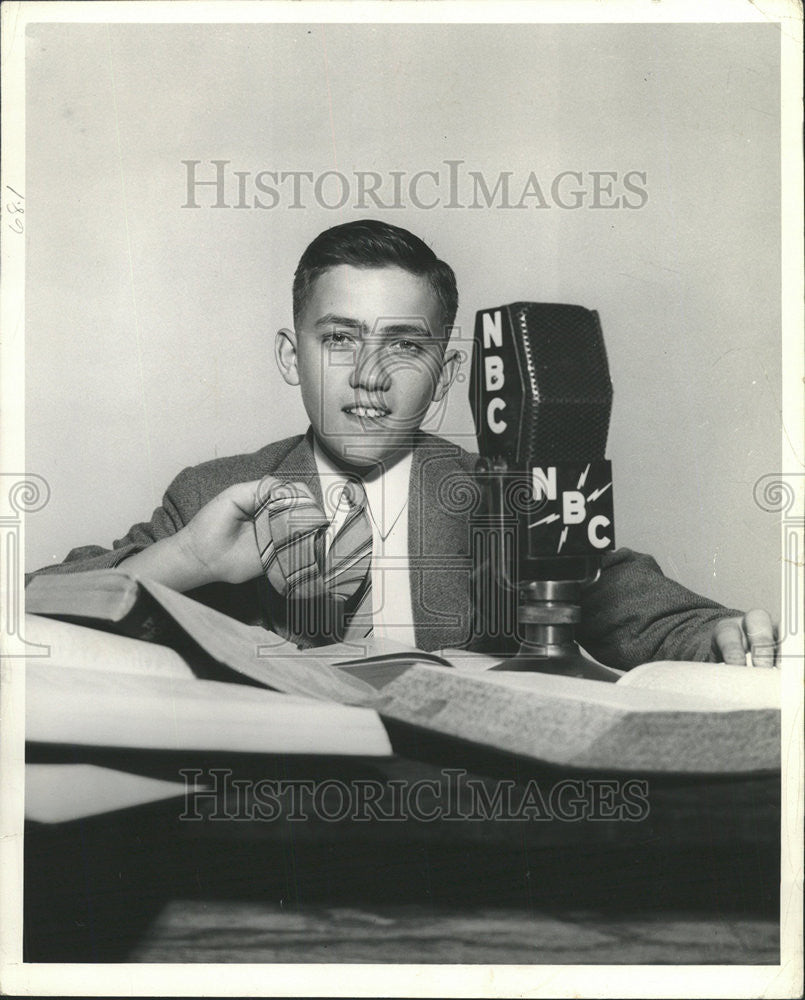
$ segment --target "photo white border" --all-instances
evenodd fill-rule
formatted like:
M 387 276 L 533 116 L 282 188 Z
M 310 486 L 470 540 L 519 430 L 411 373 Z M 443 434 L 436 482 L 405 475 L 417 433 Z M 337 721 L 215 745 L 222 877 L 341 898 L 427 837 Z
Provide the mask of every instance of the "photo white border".
M 21 995 L 182 995 L 329 996 L 740 997 L 787 997 L 796 995 L 802 984 L 803 763 L 801 634 L 787 637 L 783 652 L 783 838 L 780 966 L 544 966 L 339 965 L 336 986 L 331 965 L 22 964 L 22 882 L 24 731 L 23 659 L 4 655 L 0 663 L 0 759 L 3 788 L 0 817 L 0 992 Z M 803 278 L 802 101 L 802 12 L 795 0 L 666 0 L 659 2 L 564 0 L 521 2 L 370 0 L 303 0 L 266 3 L 169 0 L 134 2 L 30 2 L 2 5 L 2 184 L 16 188 L 24 176 L 25 29 L 30 22 L 176 23 L 316 22 L 457 23 L 779 22 L 781 32 L 783 329 L 782 473 L 798 486 L 789 519 L 803 516 Z M 4 425 L 0 446 L 0 472 L 21 475 L 24 468 L 24 241 L 7 232 L 5 215 L 0 239 L 2 350 L 0 361 L 0 416 Z M 802 529 L 799 534 L 798 594 L 803 594 Z M 787 579 L 783 553 L 780 574 Z M 21 557 L 17 587 L 22 590 Z

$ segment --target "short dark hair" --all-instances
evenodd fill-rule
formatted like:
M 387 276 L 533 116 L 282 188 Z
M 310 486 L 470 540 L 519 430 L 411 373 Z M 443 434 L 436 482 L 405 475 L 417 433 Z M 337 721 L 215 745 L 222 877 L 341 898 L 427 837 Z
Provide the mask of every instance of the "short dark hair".
M 427 278 L 441 305 L 443 328 L 453 325 L 458 305 L 458 295 L 454 272 L 450 266 L 437 258 L 433 251 L 419 238 L 405 229 L 376 220 L 369 219 L 350 222 L 330 228 L 321 233 L 311 242 L 302 255 L 295 273 L 293 285 L 293 316 L 296 324 L 303 311 L 313 284 L 320 275 L 330 268 L 345 264 L 357 267 L 373 268 L 395 266 L 414 274 Z M 435 337 L 441 332 L 431 331 Z

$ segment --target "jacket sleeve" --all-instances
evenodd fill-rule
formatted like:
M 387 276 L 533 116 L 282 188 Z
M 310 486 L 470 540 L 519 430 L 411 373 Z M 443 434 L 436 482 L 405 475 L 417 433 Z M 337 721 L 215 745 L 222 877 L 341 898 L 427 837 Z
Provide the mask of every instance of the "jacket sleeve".
M 740 611 L 728 609 L 687 589 L 665 576 L 653 557 L 622 548 L 604 556 L 599 579 L 585 587 L 582 599 L 582 621 L 578 636 L 581 645 L 598 660 L 615 668 L 626 669 L 654 660 L 680 660 L 703 661 L 713 660 L 712 635 L 714 622 L 724 618 L 742 615 Z
M 161 505 L 155 509 L 150 520 L 133 525 L 123 537 L 114 541 L 111 549 L 96 545 L 86 545 L 72 549 L 62 563 L 44 567 L 26 575 L 26 584 L 35 575 L 50 573 L 55 574 L 114 568 L 129 556 L 144 549 L 155 542 L 177 533 L 195 514 L 203 504 L 191 469 L 185 469 L 173 481 L 164 494 Z

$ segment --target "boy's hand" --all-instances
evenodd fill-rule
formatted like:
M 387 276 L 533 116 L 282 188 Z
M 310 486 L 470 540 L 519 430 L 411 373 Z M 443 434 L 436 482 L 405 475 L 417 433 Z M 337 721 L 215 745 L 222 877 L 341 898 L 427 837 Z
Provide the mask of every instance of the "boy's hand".
M 716 623 L 713 633 L 712 648 L 714 654 L 728 664 L 745 665 L 747 652 L 751 653 L 752 665 L 760 667 L 773 667 L 776 661 L 777 647 L 777 631 L 769 614 L 765 610 L 755 609 L 742 616 L 722 620 Z
M 213 582 L 241 583 L 259 576 L 263 573 L 256 542 L 253 517 L 257 504 L 259 480 L 236 484 L 224 490 L 210 501 L 177 533 L 156 543 L 126 559 L 124 565 L 127 572 L 154 579 L 179 591 L 184 591 Z
M 176 536 L 190 564 L 195 562 L 207 582 L 241 583 L 261 575 L 262 569 L 255 537 L 253 519 L 257 503 L 259 480 L 236 484 L 226 489 L 206 504 Z

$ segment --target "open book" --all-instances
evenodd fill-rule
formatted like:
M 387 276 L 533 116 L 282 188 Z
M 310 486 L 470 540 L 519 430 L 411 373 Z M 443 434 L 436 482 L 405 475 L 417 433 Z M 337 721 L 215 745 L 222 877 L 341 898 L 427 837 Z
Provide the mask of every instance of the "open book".
M 499 660 L 457 653 L 445 657 L 384 643 L 341 644 L 303 651 L 263 628 L 243 624 L 150 580 L 135 581 L 119 570 L 33 578 L 26 592 L 27 612 L 147 637 L 181 635 L 180 655 L 165 647 L 103 636 L 116 650 L 75 647 L 68 655 L 68 639 L 48 639 L 38 619 L 30 619 L 28 640 L 51 644 L 50 658 L 29 658 L 29 739 L 68 740 L 70 726 L 47 709 L 48 702 L 61 703 L 79 688 L 88 691 L 83 722 L 87 740 L 114 740 L 112 729 L 99 731 L 92 721 L 94 701 L 112 715 L 116 704 L 129 703 L 135 716 L 142 710 L 131 691 L 132 685 L 155 706 L 174 697 L 180 674 L 184 686 L 214 691 L 208 696 L 187 695 L 186 711 L 195 712 L 202 733 L 206 713 L 220 720 L 216 732 L 245 719 L 264 735 L 251 748 L 267 752 L 293 752 L 299 741 L 319 739 L 324 730 L 337 741 L 331 746 L 321 742 L 321 752 L 382 754 L 381 740 L 367 719 L 395 720 L 446 737 L 564 767 L 642 773 L 741 773 L 777 770 L 780 763 L 779 671 L 709 664 L 657 663 L 636 668 L 614 684 L 535 673 L 488 671 Z M 87 664 L 92 670 L 92 692 L 86 684 Z M 209 734 L 198 737 L 216 749 Z M 148 729 L 144 742 L 157 737 Z M 275 738 L 265 736 L 273 725 Z M 252 725 L 244 720 L 242 734 Z

